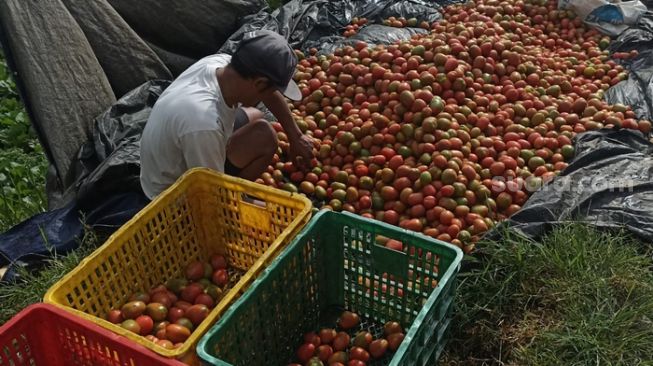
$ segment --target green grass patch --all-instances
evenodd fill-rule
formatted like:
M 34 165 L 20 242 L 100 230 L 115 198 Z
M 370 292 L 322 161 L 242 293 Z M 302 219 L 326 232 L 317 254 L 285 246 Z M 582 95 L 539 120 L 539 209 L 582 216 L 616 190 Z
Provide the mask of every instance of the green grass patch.
M 47 162 L 42 155 L 35 153 L 29 154 L 17 148 L 12 148 L 0 151 L 0 232 L 5 230 L 25 219 L 44 210 L 46 206 L 46 200 L 44 188 L 44 175 L 47 168 Z
M 286 0 L 267 0 L 268 5 L 273 9 L 276 9 L 280 7 L 286 3 L 287 2 L 289 2 Z
M 44 210 L 47 204 L 45 193 L 45 176 L 47 168 L 47 160 L 31 126 L 29 119 L 22 105 L 19 100 L 15 85 L 4 59 L 0 52 L 0 233 L 23 220 Z
M 621 233 L 602 232 L 580 224 L 574 224 L 554 230 L 540 244 L 512 236 L 501 242 L 492 242 L 479 244 L 488 254 L 475 270 L 461 275 L 457 296 L 457 317 L 455 321 L 453 338 L 440 364 L 449 365 L 653 365 L 653 260 L 650 252 L 643 253 L 644 245 Z

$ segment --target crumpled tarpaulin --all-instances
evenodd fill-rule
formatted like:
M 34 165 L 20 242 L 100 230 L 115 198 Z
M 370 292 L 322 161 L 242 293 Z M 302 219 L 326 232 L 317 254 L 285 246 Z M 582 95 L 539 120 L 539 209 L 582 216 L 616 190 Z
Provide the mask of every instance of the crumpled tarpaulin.
M 220 48 L 220 52 L 233 54 L 244 33 L 260 29 L 272 30 L 286 37 L 292 47 L 305 50 L 315 46 L 319 51 L 327 53 L 336 48 L 338 43 L 347 44 L 347 39 L 342 35 L 344 27 L 351 23 L 354 18 L 366 18 L 372 24 L 391 17 L 417 18 L 418 22 L 427 21 L 429 24 L 443 18 L 440 9 L 444 6 L 465 1 L 439 0 L 404 0 L 400 1 L 386 0 L 293 0 L 271 13 L 269 9 L 264 9 L 257 14 L 247 17 L 244 25 L 229 38 Z M 381 32 L 362 32 L 355 38 L 366 41 L 372 44 L 389 44 L 402 39 L 409 39 L 412 34 L 425 31 L 418 28 L 395 28 L 376 25 Z

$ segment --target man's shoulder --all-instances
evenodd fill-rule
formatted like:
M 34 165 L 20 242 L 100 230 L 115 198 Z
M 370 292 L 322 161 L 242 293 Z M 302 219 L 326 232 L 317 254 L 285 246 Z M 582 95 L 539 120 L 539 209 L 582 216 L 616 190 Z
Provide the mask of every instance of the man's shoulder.
M 215 54 L 207 56 L 199 60 L 195 65 L 216 65 L 217 67 L 221 67 L 226 65 L 230 63 L 231 59 L 231 55 L 222 53 L 218 53 L 220 54 Z
M 225 54 L 218 54 L 205 57 L 193 65 L 175 80 L 161 96 L 154 106 L 151 118 L 155 119 L 166 120 L 170 123 L 178 126 L 178 133 L 184 133 L 201 130 L 211 130 L 217 127 L 217 122 L 222 112 L 218 110 L 218 106 L 216 102 L 216 91 L 212 84 L 213 73 L 209 71 L 229 64 L 230 56 Z
M 212 96 L 210 92 L 200 88 L 191 92 L 189 88 L 184 88 L 162 96 L 155 106 L 155 109 L 165 109 L 171 112 L 175 112 L 189 113 L 193 112 L 204 113 L 214 108 L 215 104 L 210 97 Z M 206 92 L 207 96 L 205 97 L 198 97 L 201 92 Z

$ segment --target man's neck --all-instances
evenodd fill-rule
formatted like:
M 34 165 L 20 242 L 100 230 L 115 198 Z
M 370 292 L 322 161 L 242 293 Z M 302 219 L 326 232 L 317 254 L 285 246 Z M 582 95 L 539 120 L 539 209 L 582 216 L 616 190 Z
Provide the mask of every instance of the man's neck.
M 237 94 L 232 86 L 238 85 L 237 75 L 235 75 L 233 70 L 228 66 L 216 69 L 216 77 L 223 97 L 226 104 L 234 109 L 238 103 L 238 98 Z

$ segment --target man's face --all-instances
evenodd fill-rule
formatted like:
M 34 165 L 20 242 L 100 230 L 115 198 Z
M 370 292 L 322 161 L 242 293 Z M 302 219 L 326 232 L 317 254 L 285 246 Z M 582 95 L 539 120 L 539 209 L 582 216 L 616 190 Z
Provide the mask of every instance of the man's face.
M 271 95 L 276 90 L 271 85 L 268 79 L 264 77 L 259 77 L 248 80 L 249 85 L 247 89 L 252 91 L 246 96 L 246 100 L 243 101 L 243 105 L 246 107 L 254 107 Z

